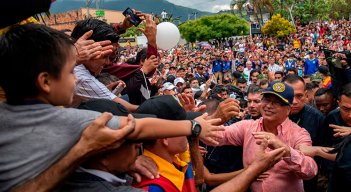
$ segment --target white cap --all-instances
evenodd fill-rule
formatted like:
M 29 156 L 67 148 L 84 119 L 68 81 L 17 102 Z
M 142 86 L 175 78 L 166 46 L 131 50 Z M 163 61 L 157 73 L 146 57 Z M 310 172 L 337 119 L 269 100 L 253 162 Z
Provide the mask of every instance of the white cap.
M 162 87 L 162 91 L 169 90 L 171 90 L 175 88 L 175 87 L 172 83 L 168 82 L 164 83 Z
M 185 81 L 183 78 L 179 77 L 174 80 L 174 85 L 178 86 L 176 85 L 179 83 L 183 83 L 184 85 Z

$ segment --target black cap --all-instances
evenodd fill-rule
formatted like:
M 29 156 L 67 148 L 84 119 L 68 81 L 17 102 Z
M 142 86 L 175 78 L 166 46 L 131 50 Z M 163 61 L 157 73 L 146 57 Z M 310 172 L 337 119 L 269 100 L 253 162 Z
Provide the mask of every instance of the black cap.
M 162 96 L 158 96 L 152 97 L 140 105 L 136 112 L 136 113 L 147 114 L 151 114 L 156 115 L 157 118 L 165 119 L 170 120 L 184 120 L 188 119 L 191 120 L 201 115 L 201 113 L 191 112 L 186 112 L 181 105 L 176 97 L 169 95 L 166 95 Z
M 318 68 L 318 72 L 319 72 L 324 75 L 330 75 L 329 70 L 330 69 L 326 66 L 321 66 Z
M 177 78 L 173 75 L 168 75 L 166 81 L 167 82 L 169 82 L 173 84 L 175 79 Z
M 242 77 L 242 74 L 240 72 L 236 71 L 234 71 L 232 75 L 233 75 L 233 77 L 238 79 Z

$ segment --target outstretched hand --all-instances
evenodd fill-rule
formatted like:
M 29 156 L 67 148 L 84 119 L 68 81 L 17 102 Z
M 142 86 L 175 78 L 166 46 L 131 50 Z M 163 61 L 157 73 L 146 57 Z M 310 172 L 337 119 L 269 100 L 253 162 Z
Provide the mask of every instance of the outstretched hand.
M 185 111 L 192 112 L 201 112 L 205 110 L 206 109 L 206 105 L 196 106 L 196 104 L 193 96 L 183 93 L 182 94 L 178 94 L 177 96 Z
M 126 30 L 132 27 L 133 27 L 133 25 L 130 20 L 131 20 L 131 16 L 129 15 L 127 16 L 126 16 L 122 23 L 122 28 Z M 140 11 L 134 10 L 133 8 L 133 13 L 137 15 L 141 20 L 145 20 L 145 14 L 144 14 Z
M 254 132 L 252 133 L 255 139 L 257 144 L 261 145 L 261 143 L 266 142 L 267 142 L 267 146 L 272 149 L 277 149 L 282 147 L 285 148 L 285 156 L 290 156 L 290 147 L 287 145 L 282 141 L 275 135 L 273 133 L 267 132 L 261 131 L 263 132 Z
M 157 30 L 155 22 L 152 20 L 152 16 L 150 15 L 145 15 L 145 29 L 141 28 L 138 28 L 138 30 L 142 32 L 147 38 L 148 40 L 148 44 L 149 44 L 154 47 L 157 48 L 156 41 L 156 32 Z
M 342 137 L 346 136 L 351 135 L 351 127 L 342 126 L 331 124 L 328 126 L 331 127 L 333 129 L 334 133 L 334 137 Z
M 221 138 L 220 132 L 225 130 L 223 126 L 217 126 L 217 124 L 222 120 L 218 119 L 207 119 L 208 115 L 207 113 L 206 113 L 201 116 L 196 118 L 195 120 L 201 125 L 202 129 L 202 130 L 199 137 L 204 143 L 211 145 L 218 145 L 219 143 L 217 140 Z
M 272 167 L 278 162 L 281 160 L 285 153 L 286 152 L 284 147 L 281 147 L 268 152 L 266 152 L 266 150 L 269 144 L 267 139 L 264 139 L 260 144 L 257 152 L 256 153 L 255 158 L 251 164 L 249 165 L 256 169 L 259 174 L 261 179 L 266 178 L 260 174 L 266 171 Z
M 220 124 L 223 124 L 229 120 L 233 117 L 238 116 L 240 112 L 240 108 L 239 101 L 236 100 L 232 98 L 228 98 L 220 103 L 215 112 L 212 116 L 212 118 L 220 118 L 221 120 Z

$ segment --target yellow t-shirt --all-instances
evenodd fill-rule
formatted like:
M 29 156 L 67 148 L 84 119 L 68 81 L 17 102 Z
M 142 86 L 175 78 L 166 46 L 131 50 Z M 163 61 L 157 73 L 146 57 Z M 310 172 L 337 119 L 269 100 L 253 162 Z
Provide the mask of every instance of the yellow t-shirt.
M 301 43 L 299 39 L 294 39 L 293 44 L 294 48 L 299 49 L 301 47 Z

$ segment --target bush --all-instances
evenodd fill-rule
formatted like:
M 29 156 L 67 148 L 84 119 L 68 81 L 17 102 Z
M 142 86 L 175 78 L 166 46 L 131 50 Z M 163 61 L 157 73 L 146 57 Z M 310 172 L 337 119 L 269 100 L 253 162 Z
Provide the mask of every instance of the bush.
M 274 37 L 281 38 L 289 36 L 291 34 L 296 33 L 296 29 L 295 28 L 289 21 L 282 17 L 280 16 L 282 15 L 278 14 L 273 16 L 272 17 L 261 29 L 262 33 L 269 36 Z

